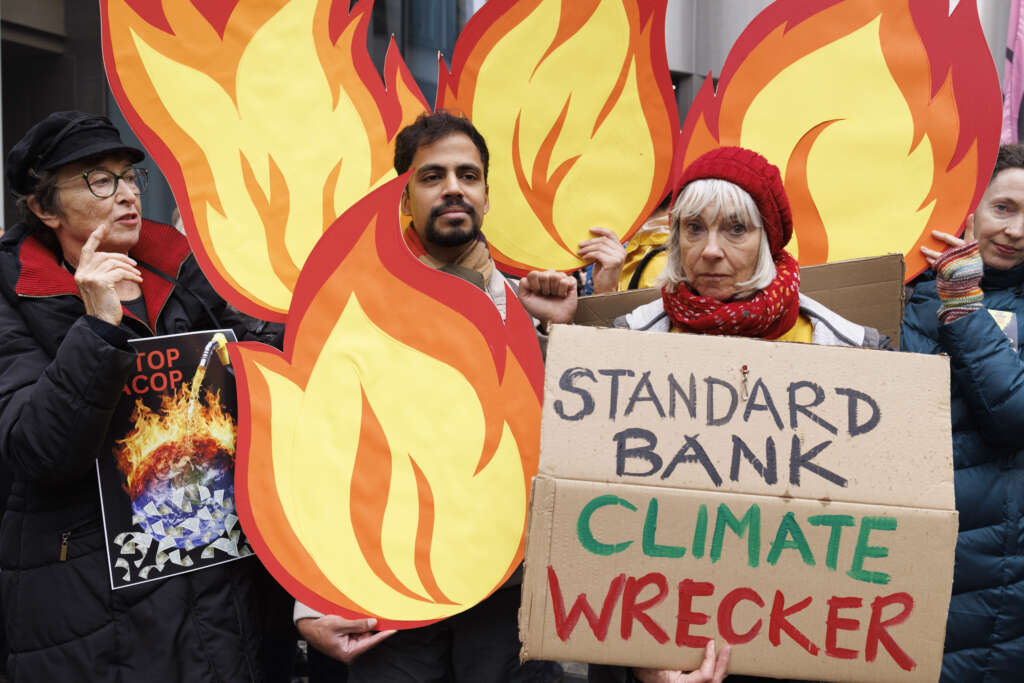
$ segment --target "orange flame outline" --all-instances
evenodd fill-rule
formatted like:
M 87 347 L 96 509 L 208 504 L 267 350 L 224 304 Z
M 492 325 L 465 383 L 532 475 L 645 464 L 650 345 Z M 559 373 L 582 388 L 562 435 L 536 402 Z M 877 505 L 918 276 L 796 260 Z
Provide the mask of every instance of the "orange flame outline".
M 835 41 L 881 15 L 881 48 L 893 77 L 914 115 L 914 135 L 908 155 L 919 146 L 928 132 L 934 152 L 933 182 L 919 209 L 934 203 L 927 228 L 960 233 L 965 216 L 975 207 L 989 181 L 998 148 L 1001 103 L 997 76 L 981 27 L 975 2 L 963 1 L 949 14 L 944 3 L 927 0 L 830 0 L 813 4 L 794 0 L 777 0 L 755 18 L 735 43 L 724 66 L 716 91 L 710 75 L 696 98 L 683 125 L 673 171 L 674 178 L 699 155 L 721 145 L 738 144 L 745 115 L 754 97 L 776 74 L 800 58 Z M 822 263 L 828 254 L 827 229 L 810 194 L 807 157 L 818 136 L 835 121 L 823 121 L 808 130 L 789 158 L 772 160 L 787 169 L 785 181 L 794 212 L 795 236 L 799 239 L 801 264 Z M 908 281 L 928 267 L 917 247 L 945 248 L 925 231 L 905 247 Z M 952 136 L 935 136 L 934 130 L 952 129 Z
M 511 296 L 504 324 L 488 295 L 470 284 L 424 266 L 404 247 L 396 210 L 407 178 L 401 177 L 374 191 L 340 217 L 313 251 L 296 286 L 283 352 L 269 352 L 264 345 L 247 343 L 229 345 L 238 381 L 239 453 L 236 466 L 236 490 L 239 515 L 250 543 L 274 576 L 297 599 L 321 611 L 357 618 L 369 615 L 359 603 L 329 581 L 289 524 L 271 472 L 269 396 L 267 383 L 248 361 L 254 359 L 302 388 L 348 297 L 343 292 L 359 290 L 361 278 L 340 276 L 354 251 L 372 243 L 382 270 L 463 320 L 461 329 L 484 340 L 493 377 L 470 382 L 475 387 L 490 384 L 510 407 L 508 414 L 489 419 L 477 472 L 485 468 L 497 445 L 500 426 L 493 418 L 513 420 L 522 432 L 517 436 L 526 490 L 537 469 L 543 365 L 531 319 Z M 378 575 L 398 592 L 407 592 L 379 557 L 383 508 L 379 501 L 388 476 L 379 463 L 392 453 L 372 409 L 363 411 L 360 445 L 356 468 L 368 470 L 360 492 L 353 486 L 351 514 L 364 520 L 359 544 L 378 563 Z M 413 310 L 403 309 L 401 300 L 366 301 L 372 320 L 414 348 L 425 346 L 436 331 L 432 326 L 421 324 L 415 316 L 427 314 L 419 302 Z M 416 567 L 430 596 L 416 596 L 443 603 L 448 600 L 429 572 L 432 521 L 430 484 L 417 468 L 421 515 L 416 533 Z M 430 353 L 453 366 L 465 365 L 465 355 L 448 338 Z M 412 628 L 438 619 L 404 621 L 382 618 L 377 628 Z M 514 559 L 494 590 L 510 576 L 522 558 L 524 541 L 522 537 Z M 371 292 L 380 279 L 363 278 L 362 286 Z M 523 374 L 509 374 L 509 363 L 515 363 Z M 363 406 L 370 408 L 364 392 Z
M 630 23 L 631 45 L 616 82 L 601 110 L 586 113 L 593 116 L 593 135 L 597 133 L 622 96 L 631 68 L 636 67 L 640 102 L 654 146 L 653 181 L 641 209 L 627 226 L 608 226 L 618 231 L 625 227 L 620 237 L 624 242 L 637 231 L 671 187 L 671 166 L 679 123 L 677 107 L 668 69 L 664 38 L 666 0 L 613 0 L 621 3 Z M 521 107 L 520 94 L 510 91 L 507 109 L 515 123 L 511 166 L 496 171 L 517 178 L 519 190 L 540 226 L 535 228 L 506 209 L 489 217 L 488 237 L 493 257 L 502 271 L 522 276 L 531 270 L 552 267 L 543 257 L 526 262 L 505 254 L 505 237 L 496 230 L 496 222 L 504 217 L 516 226 L 517 236 L 507 239 L 521 239 L 524 230 L 541 230 L 549 235 L 553 243 L 575 257 L 575 248 L 567 243 L 554 218 L 555 193 L 579 159 L 579 155 L 552 161 L 552 153 L 559 138 L 572 98 L 570 83 L 578 79 L 578 74 L 565 76 L 565 101 L 561 112 L 529 167 L 522 159 L 519 138 Z M 542 5 L 544 0 L 491 0 L 472 16 L 460 34 L 454 50 L 451 70 L 439 59 L 437 108 L 460 112 L 471 118 L 484 136 L 488 137 L 488 121 L 474 117 L 473 103 L 482 65 L 496 44 Z M 600 0 L 561 0 L 561 14 L 554 38 L 534 68 L 534 75 L 544 62 L 586 24 L 600 4 Z M 611 161 L 622 149 L 610 149 L 590 153 L 607 155 Z M 581 240 L 591 237 L 584 226 L 572 228 Z M 491 185 L 492 206 L 501 205 L 502 199 Z M 571 267 L 558 266 L 558 270 L 573 270 L 583 265 L 579 260 Z M 583 203 L 594 199 L 580 198 L 572 201 Z
M 188 0 L 100 0 L 104 60 L 110 88 L 127 121 L 166 176 L 174 194 L 198 263 L 219 293 L 240 310 L 266 320 L 284 322 L 287 302 L 275 303 L 254 295 L 225 265 L 213 246 L 208 224 L 201 216 L 207 208 L 223 213 L 222 197 L 218 196 L 212 171 L 203 150 L 176 122 L 162 103 L 130 39 L 134 33 L 154 44 L 173 45 L 175 58 L 187 67 L 211 77 L 225 93 L 237 102 L 236 72 L 252 33 L 288 4 L 288 0 L 226 0 L 216 3 L 193 3 Z M 366 192 L 392 172 L 389 147 L 397 131 L 417 114 L 428 109 L 426 101 L 391 40 L 386 58 L 385 73 L 387 86 L 374 67 L 364 42 L 373 0 L 363 0 L 350 9 L 347 0 L 320 0 L 317 6 L 317 26 L 329 34 L 316 45 L 324 74 L 330 81 L 335 105 L 344 88 L 361 117 L 367 135 L 373 139 L 372 178 L 367 179 Z M 240 160 L 244 183 L 263 226 L 254 226 L 249 236 L 265 235 L 271 271 L 265 274 L 291 290 L 303 265 L 285 248 L 284 225 L 290 206 L 287 181 L 272 157 L 264 161 L 269 164 L 269 193 L 262 190 L 253 173 L 253 162 L 242 154 Z M 324 231 L 337 217 L 333 195 L 343 158 L 325 180 L 323 194 Z

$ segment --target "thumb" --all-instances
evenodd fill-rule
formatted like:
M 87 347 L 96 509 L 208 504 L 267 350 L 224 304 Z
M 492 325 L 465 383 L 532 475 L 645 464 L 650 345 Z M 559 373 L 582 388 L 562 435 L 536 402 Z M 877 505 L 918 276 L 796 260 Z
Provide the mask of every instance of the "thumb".
M 340 634 L 355 634 L 364 633 L 372 630 L 377 625 L 377 619 L 373 618 L 364 618 L 366 619 L 348 620 L 344 620 L 340 623 L 336 624 L 336 632 Z

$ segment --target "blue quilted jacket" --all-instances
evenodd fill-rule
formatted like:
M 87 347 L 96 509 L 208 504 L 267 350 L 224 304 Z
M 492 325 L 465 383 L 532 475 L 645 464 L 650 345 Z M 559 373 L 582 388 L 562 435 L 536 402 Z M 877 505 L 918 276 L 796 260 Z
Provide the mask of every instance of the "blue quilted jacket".
M 940 305 L 934 281 L 918 285 L 906 308 L 900 342 L 904 351 L 949 355 L 951 370 L 951 413 L 953 437 L 956 504 L 960 516 L 952 599 L 948 618 L 942 681 L 973 682 L 1024 681 L 1024 437 L 1024 359 L 987 310 L 977 311 L 946 325 L 939 325 L 936 314 Z M 1006 272 L 986 268 L 982 284 L 986 309 L 1015 313 L 1018 339 L 1024 319 L 1024 264 Z

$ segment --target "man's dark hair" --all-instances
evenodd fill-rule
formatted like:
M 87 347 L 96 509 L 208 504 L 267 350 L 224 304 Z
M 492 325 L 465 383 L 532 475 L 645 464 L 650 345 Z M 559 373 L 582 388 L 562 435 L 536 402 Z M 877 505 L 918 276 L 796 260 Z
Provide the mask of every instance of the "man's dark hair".
M 399 132 L 395 140 L 394 165 L 396 172 L 400 175 L 408 171 L 411 166 L 413 158 L 420 147 L 429 145 L 453 134 L 465 134 L 478 149 L 483 166 L 484 181 L 488 180 L 489 152 L 484 138 L 467 118 L 442 110 L 431 114 L 422 114 L 411 124 Z
M 1000 146 L 998 153 L 997 158 L 990 181 L 994 179 L 1002 171 L 1011 168 L 1024 168 L 1024 145 L 1020 144 L 1008 144 Z

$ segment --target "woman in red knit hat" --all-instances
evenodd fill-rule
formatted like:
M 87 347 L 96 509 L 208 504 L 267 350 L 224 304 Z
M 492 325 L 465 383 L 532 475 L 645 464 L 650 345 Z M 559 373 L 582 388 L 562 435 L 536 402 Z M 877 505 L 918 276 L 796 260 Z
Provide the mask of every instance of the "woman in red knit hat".
M 615 326 L 633 329 L 727 335 L 887 349 L 889 340 L 875 330 L 850 322 L 799 292 L 800 273 L 798 263 L 784 248 L 792 236 L 792 215 L 778 168 L 754 151 L 738 147 L 722 147 L 702 155 L 685 170 L 670 217 L 672 228 L 666 265 L 661 275 L 662 297 L 618 319 Z
M 831 345 L 889 348 L 889 340 L 873 329 L 848 321 L 799 292 L 800 272 L 796 261 L 784 248 L 792 236 L 792 215 L 778 168 L 754 151 L 737 147 L 723 147 L 704 154 L 685 170 L 670 217 L 671 227 L 666 264 L 658 280 L 662 287 L 662 297 L 617 319 L 614 326 L 637 330 L 742 336 Z M 716 656 L 713 641 L 708 643 L 702 668 L 692 673 L 590 665 L 589 680 L 595 683 L 676 683 L 721 682 L 725 675 L 729 657 L 728 645 Z M 729 681 L 754 680 L 739 675 Z

